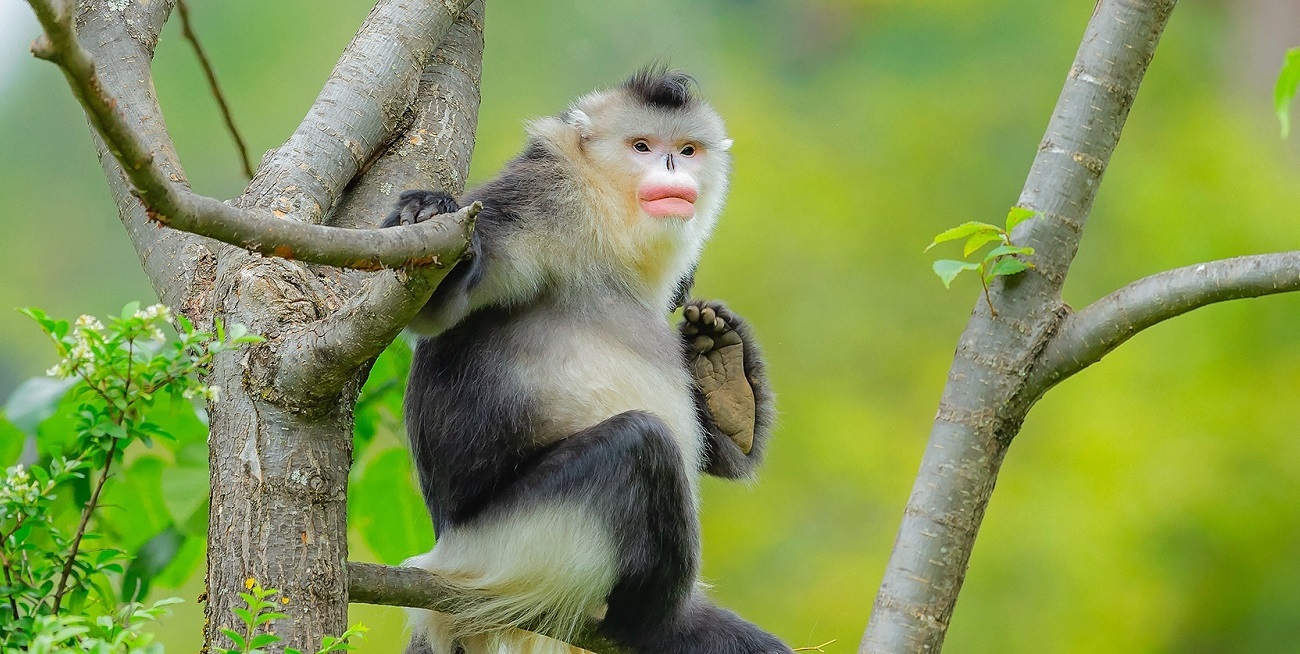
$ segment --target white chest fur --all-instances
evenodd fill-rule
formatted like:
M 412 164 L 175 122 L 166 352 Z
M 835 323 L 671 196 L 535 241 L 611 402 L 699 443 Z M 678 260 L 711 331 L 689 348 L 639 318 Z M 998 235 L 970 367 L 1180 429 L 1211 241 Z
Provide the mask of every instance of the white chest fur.
M 702 443 L 691 392 L 692 379 L 680 361 L 676 338 L 662 316 L 650 324 L 640 323 L 623 333 L 610 333 L 628 326 L 622 320 L 603 324 L 600 311 L 581 316 L 565 312 L 549 316 L 551 323 L 545 340 L 532 339 L 513 361 L 515 379 L 534 402 L 539 415 L 538 438 L 552 443 L 623 412 L 637 410 L 654 415 L 666 422 L 682 452 L 688 471 L 699 470 Z

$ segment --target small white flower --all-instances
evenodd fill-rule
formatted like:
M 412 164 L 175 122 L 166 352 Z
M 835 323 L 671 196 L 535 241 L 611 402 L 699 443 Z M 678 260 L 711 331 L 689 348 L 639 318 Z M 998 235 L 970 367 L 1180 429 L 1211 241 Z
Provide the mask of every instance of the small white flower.
M 220 387 L 212 386 L 196 385 L 182 391 L 182 396 L 187 399 L 192 399 L 198 397 L 212 403 L 218 403 L 221 390 Z
M 68 359 L 63 359 L 58 363 L 46 370 L 46 375 L 51 377 L 60 378 L 66 378 L 71 376 L 74 372 L 75 368 Z
M 170 308 L 162 304 L 154 304 L 142 310 L 137 310 L 133 315 L 134 318 L 150 321 L 162 319 L 161 320 L 170 322 L 172 319 L 172 314 Z
M 155 327 L 151 329 L 150 336 L 151 339 L 157 342 L 164 342 L 166 338 L 165 334 L 159 329 Z
M 84 361 L 89 359 L 92 357 L 92 353 L 87 342 L 83 340 L 79 340 L 70 351 L 68 359 L 72 361 Z
M 103 330 L 104 326 L 99 320 L 92 316 L 83 314 L 76 319 L 75 323 L 75 327 L 79 330 L 87 329 L 97 331 Z

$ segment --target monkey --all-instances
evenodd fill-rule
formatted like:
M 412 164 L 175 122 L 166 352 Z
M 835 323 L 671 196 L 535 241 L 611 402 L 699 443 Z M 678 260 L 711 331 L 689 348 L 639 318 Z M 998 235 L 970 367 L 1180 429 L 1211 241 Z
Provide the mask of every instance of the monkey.
M 750 479 L 762 460 L 773 423 L 773 401 L 760 352 L 747 323 L 720 303 L 688 299 L 701 249 L 714 228 L 729 186 L 731 141 L 719 114 L 697 94 L 693 77 L 651 64 L 615 87 L 582 95 L 561 113 L 528 122 L 524 150 L 491 179 L 459 200 L 442 191 L 405 191 L 381 227 L 413 224 L 478 201 L 481 206 L 466 254 L 441 281 L 409 329 L 419 335 L 404 402 L 411 456 L 437 537 L 434 549 L 407 562 L 438 574 L 473 599 L 451 615 L 417 610 L 409 653 L 569 652 L 571 647 L 515 628 L 567 640 L 589 620 L 597 620 L 601 634 L 639 654 L 773 654 L 793 651 L 774 636 L 705 598 L 700 581 L 699 477 L 702 472 L 730 479 Z M 684 320 L 674 329 L 668 314 L 680 307 Z

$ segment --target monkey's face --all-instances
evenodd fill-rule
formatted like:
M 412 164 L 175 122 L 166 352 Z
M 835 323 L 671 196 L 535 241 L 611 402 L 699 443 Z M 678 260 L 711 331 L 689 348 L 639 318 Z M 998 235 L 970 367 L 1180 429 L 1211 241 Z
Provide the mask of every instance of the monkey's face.
M 639 171 L 635 192 L 640 208 L 648 215 L 655 218 L 672 218 L 688 220 L 695 216 L 695 206 L 700 190 L 700 159 L 703 155 L 701 147 L 688 140 L 668 140 L 658 135 L 649 135 L 632 138 L 628 146 L 630 157 Z
M 609 176 L 609 185 L 615 187 L 640 219 L 681 223 L 697 218 L 711 220 L 720 207 L 726 188 L 730 161 L 728 151 L 731 143 L 717 114 L 702 102 L 687 107 L 667 109 L 632 102 L 616 93 L 602 97 L 588 98 L 578 113 L 586 152 L 598 169 Z

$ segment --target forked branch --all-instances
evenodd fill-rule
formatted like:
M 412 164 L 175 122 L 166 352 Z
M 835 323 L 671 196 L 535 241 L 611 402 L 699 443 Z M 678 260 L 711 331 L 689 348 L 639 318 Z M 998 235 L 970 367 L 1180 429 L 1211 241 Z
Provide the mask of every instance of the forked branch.
M 29 0 L 46 33 L 32 45 L 34 55 L 60 65 L 72 90 L 94 126 L 120 164 L 153 222 L 219 240 L 260 254 L 334 266 L 366 270 L 420 266 L 442 266 L 454 262 L 464 244 L 468 227 L 468 215 L 463 213 L 453 220 L 450 230 L 445 221 L 435 220 L 410 227 L 385 230 L 361 230 L 327 227 L 282 219 L 269 209 L 241 209 L 194 192 L 166 176 L 153 160 L 153 156 L 142 137 L 123 118 L 116 101 L 99 82 L 93 58 L 76 38 L 73 15 L 66 3 L 49 0 Z
M 1194 265 L 1159 273 L 1139 280 L 1102 298 L 1083 310 L 1067 318 L 1056 335 L 1045 348 L 1029 382 L 1040 393 L 1096 362 L 1139 332 L 1161 322 L 1210 304 L 1237 299 L 1257 297 L 1300 290 L 1300 251 L 1239 257 Z

